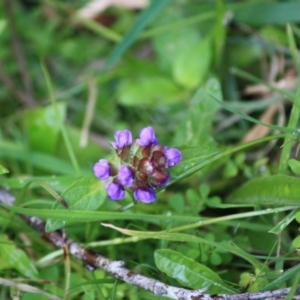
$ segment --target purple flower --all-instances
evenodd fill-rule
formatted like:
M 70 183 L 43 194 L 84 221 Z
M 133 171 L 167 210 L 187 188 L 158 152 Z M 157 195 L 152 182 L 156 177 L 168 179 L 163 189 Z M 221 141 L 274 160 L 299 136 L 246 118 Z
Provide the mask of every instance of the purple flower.
M 106 187 L 108 197 L 113 200 L 120 200 L 124 199 L 125 195 L 125 191 L 124 191 L 123 187 L 116 183 L 112 182 L 111 182 L 107 184 Z
M 139 201 L 146 203 L 150 203 L 155 201 L 156 200 L 156 196 L 155 192 L 153 188 L 141 189 L 139 188 L 134 191 L 134 198 Z
M 179 163 L 182 159 L 182 155 L 180 151 L 178 149 L 174 148 L 170 148 L 165 151 L 165 154 L 167 158 L 168 162 L 168 167 L 171 167 Z
M 108 161 L 104 159 L 100 159 L 94 166 L 94 172 L 95 176 L 101 180 L 107 180 L 110 176 L 110 172 L 111 170 L 110 165 Z
M 155 136 L 155 134 L 154 130 L 151 126 L 147 126 L 149 127 L 143 128 L 140 132 L 140 139 L 136 139 L 137 142 L 140 146 L 145 147 L 151 145 L 156 145 L 158 144 L 158 140 Z
M 112 142 L 112 145 L 116 150 L 121 149 L 132 144 L 132 135 L 130 131 L 126 129 L 124 130 L 122 130 L 116 131 L 114 135 L 116 142 Z
M 131 187 L 133 185 L 134 181 L 134 175 L 132 171 L 129 167 L 125 166 L 120 166 L 118 172 L 118 180 L 120 184 L 127 187 Z

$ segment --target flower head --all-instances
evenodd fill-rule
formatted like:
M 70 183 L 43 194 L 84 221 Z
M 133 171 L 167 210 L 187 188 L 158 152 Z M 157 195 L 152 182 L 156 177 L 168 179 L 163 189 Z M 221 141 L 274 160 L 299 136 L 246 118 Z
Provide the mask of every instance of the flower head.
M 110 175 L 111 170 L 110 165 L 108 161 L 104 159 L 100 159 L 94 166 L 94 173 L 96 177 L 103 181 L 108 179 Z
M 124 199 L 125 195 L 125 192 L 122 186 L 114 182 L 111 182 L 107 184 L 106 187 L 108 197 L 112 200 L 120 200 Z
M 117 150 L 117 149 L 121 149 L 132 144 L 132 135 L 130 131 L 126 129 L 124 130 L 122 130 L 116 131 L 114 135 L 116 142 L 112 142 L 112 146 Z
M 174 148 L 170 148 L 165 151 L 165 154 L 167 158 L 168 162 L 168 167 L 171 167 L 179 163 L 182 159 L 182 155 L 180 151 L 178 149 Z
M 156 196 L 155 192 L 153 188 L 141 189 L 139 188 L 134 191 L 134 198 L 139 201 L 146 203 L 150 203 L 155 201 L 156 200 Z
M 155 135 L 154 129 L 150 126 L 149 126 L 145 128 L 143 128 L 140 132 L 140 139 L 136 139 L 137 142 L 140 146 L 145 147 L 151 145 L 156 145 L 158 144 L 158 140 Z
M 110 163 L 104 159 L 99 160 L 94 167 L 94 175 L 101 180 L 106 181 L 106 188 L 108 197 L 113 200 L 122 200 L 125 196 L 125 189 L 132 193 L 135 199 L 144 203 L 150 203 L 156 201 L 156 195 L 155 190 L 159 187 L 163 187 L 169 182 L 170 178 L 169 168 L 179 163 L 182 159 L 182 154 L 177 148 L 169 148 L 158 143 L 154 130 L 150 125 L 141 130 L 137 139 L 133 142 L 131 132 L 127 129 L 117 131 L 114 136 L 115 140 L 112 144 L 117 158 L 115 161 L 117 165 Z
M 123 165 L 119 167 L 118 174 L 118 180 L 120 184 L 127 187 L 131 187 L 133 185 L 134 181 L 134 175 L 132 171 L 129 167 Z

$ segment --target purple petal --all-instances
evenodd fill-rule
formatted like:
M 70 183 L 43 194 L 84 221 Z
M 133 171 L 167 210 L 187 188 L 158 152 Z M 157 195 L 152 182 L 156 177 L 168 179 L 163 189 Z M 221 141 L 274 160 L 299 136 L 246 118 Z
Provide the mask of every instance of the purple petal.
M 111 171 L 110 165 L 108 161 L 104 159 L 100 159 L 94 166 L 94 172 L 95 176 L 101 180 L 107 180 L 110 176 L 110 169 Z
M 132 144 L 132 135 L 130 131 L 126 129 L 124 130 L 122 130 L 116 131 L 114 135 L 116 142 L 112 142 L 112 146 L 117 150 L 117 149 L 121 149 Z
M 149 145 L 156 145 L 158 144 L 158 140 L 155 135 L 154 129 L 150 126 L 149 126 L 145 128 L 143 128 L 140 132 L 140 139 L 136 139 L 137 142 L 140 146 L 145 147 Z
M 134 175 L 132 171 L 129 167 L 125 166 L 120 166 L 118 172 L 118 180 L 120 184 L 127 187 L 131 187 L 133 185 L 134 181 Z
M 167 158 L 168 162 L 168 167 L 171 167 L 179 163 L 182 159 L 182 155 L 180 151 L 178 149 L 174 148 L 170 148 L 165 151 L 165 154 Z
M 119 184 L 112 182 L 111 182 L 107 184 L 106 187 L 108 197 L 112 200 L 120 200 L 124 199 L 125 195 L 125 191 L 124 190 Z
M 155 201 L 156 200 L 156 196 L 155 192 L 153 188 L 149 188 L 145 189 L 138 189 L 134 191 L 134 198 L 139 201 L 146 203 L 150 203 Z

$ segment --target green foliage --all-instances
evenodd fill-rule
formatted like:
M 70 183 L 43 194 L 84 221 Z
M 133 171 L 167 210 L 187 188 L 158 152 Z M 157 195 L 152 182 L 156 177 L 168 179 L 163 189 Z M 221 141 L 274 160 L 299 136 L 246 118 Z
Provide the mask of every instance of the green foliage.
M 150 1 L 149 6 L 140 10 L 112 7 L 101 13 L 99 18 L 79 18 L 76 10 L 88 3 L 52 0 L 29 4 L 12 1 L 12 16 L 6 7 L 0 13 L 0 226 L 0 277 L 15 283 L 23 282 L 40 290 L 36 295 L 15 287 L 0 286 L 0 299 L 7 300 L 14 291 L 22 294 L 22 299 L 48 299 L 47 292 L 54 299 L 163 299 L 107 275 L 103 270 L 87 271 L 80 262 L 71 258 L 70 271 L 62 250 L 54 251 L 18 214 L 40 217 L 46 221 L 46 232 L 64 229 L 68 237 L 88 247 L 95 247 L 103 256 L 116 261 L 124 260 L 129 269 L 168 284 L 193 289 L 205 288 L 207 294 L 269 291 L 298 284 L 300 238 L 297 234 L 300 221 L 299 202 L 299 124 L 300 90 L 296 85 L 298 78 L 294 70 L 300 71 L 299 54 L 299 3 L 295 1 L 231 1 L 200 2 L 175 0 Z M 157 201 L 151 204 L 134 202 L 129 188 L 123 201 L 110 201 L 106 195 L 105 183 L 93 176 L 93 166 L 100 159 L 114 159 L 115 152 L 111 145 L 115 130 L 130 129 L 135 139 L 140 129 L 152 125 L 161 144 L 180 149 L 183 161 L 171 169 L 169 185 L 158 188 Z M 261 116 L 278 105 L 279 109 L 267 119 Z M 15 197 L 15 205 L 7 205 Z
M 2 234 L 0 237 L 1 251 L 0 249 L 1 270 L 8 268 L 12 268 L 16 270 L 23 276 L 27 278 L 36 279 L 38 276 L 38 272 L 35 266 L 30 260 L 27 255 L 24 251 L 16 247 L 16 246 L 13 242 L 9 240 L 7 236 Z
M 212 294 L 219 293 L 233 293 L 233 291 L 224 284 L 219 276 L 214 272 L 207 267 L 201 264 L 197 263 L 181 254 L 172 250 L 164 249 L 159 249 L 161 250 L 156 250 L 154 255 L 156 264 L 159 270 L 166 273 L 171 277 L 176 279 L 183 285 L 193 289 L 201 289 L 206 288 L 208 293 Z
M 298 206 L 300 202 L 299 199 L 300 186 L 299 185 L 299 179 L 294 177 L 283 175 L 275 175 L 261 178 L 257 178 L 247 182 L 245 185 L 235 190 L 229 197 L 228 202 L 231 203 L 249 204 L 257 205 L 280 206 L 288 205 L 293 206 Z

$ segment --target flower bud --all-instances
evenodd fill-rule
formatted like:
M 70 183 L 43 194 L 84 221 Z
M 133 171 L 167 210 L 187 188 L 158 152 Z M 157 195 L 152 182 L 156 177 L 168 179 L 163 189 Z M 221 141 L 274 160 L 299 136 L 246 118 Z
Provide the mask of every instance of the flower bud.
M 124 199 L 125 195 L 125 192 L 123 188 L 118 184 L 114 182 L 111 182 L 107 184 L 106 187 L 108 197 L 112 200 L 120 200 Z
M 180 151 L 178 149 L 174 148 L 170 148 L 165 151 L 165 154 L 167 158 L 168 162 L 168 167 L 171 167 L 179 163 L 182 159 L 182 155 Z
M 139 201 L 146 203 L 150 203 L 155 201 L 156 200 L 156 196 L 155 192 L 153 188 L 143 189 L 142 189 L 139 188 L 134 191 L 134 198 Z
M 126 166 L 120 166 L 118 172 L 118 180 L 121 185 L 128 187 L 132 187 L 132 186 L 134 182 L 134 174 L 130 168 Z
M 150 145 L 154 145 L 158 144 L 158 140 L 155 135 L 154 129 L 150 126 L 149 126 L 145 128 L 143 128 L 140 132 L 140 139 L 136 139 L 137 142 L 140 146 L 145 147 Z
M 121 149 L 132 144 L 132 135 L 130 131 L 125 129 L 126 130 L 122 130 L 116 131 L 114 135 L 116 142 L 112 142 L 112 145 L 116 150 Z

